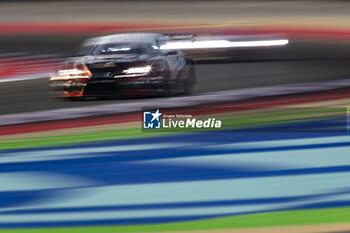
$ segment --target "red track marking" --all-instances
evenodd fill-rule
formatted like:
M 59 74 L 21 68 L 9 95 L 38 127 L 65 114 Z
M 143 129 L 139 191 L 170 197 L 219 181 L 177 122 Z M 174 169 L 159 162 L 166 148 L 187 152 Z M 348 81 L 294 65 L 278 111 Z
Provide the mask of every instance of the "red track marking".
M 27 57 L 29 58 L 23 57 L 25 58 L 0 58 L 0 79 L 2 78 L 15 77 L 19 75 L 28 75 L 47 72 L 53 71 L 57 68 L 58 64 L 58 60 L 43 59 L 33 58 Z
M 100 116 L 88 118 L 75 119 L 67 120 L 54 121 L 44 122 L 40 122 L 33 124 L 25 124 L 5 126 L 0 127 L 0 135 L 5 135 L 23 133 L 44 131 L 62 129 L 75 128 L 93 126 L 111 124 L 125 123 L 132 122 L 140 121 L 141 119 L 140 114 L 130 113 L 129 115 L 123 114 L 125 115 L 114 116 L 116 115 L 110 116 Z
M 84 33 L 96 33 L 109 31 L 114 30 L 126 30 L 142 28 L 156 26 L 160 26 L 162 25 L 130 24 L 98 24 L 82 22 L 78 23 L 54 23 L 56 22 L 48 23 L 29 23 L 24 22 L 20 23 L 0 23 L 0 32 L 5 33 L 21 34 L 26 33 L 33 34 L 37 33 L 38 34 L 43 33 L 45 34 L 50 33 L 54 34 L 69 33 L 77 34 Z
M 291 37 L 297 37 L 319 39 L 325 39 L 350 40 L 350 29 L 318 28 L 297 27 L 289 26 L 282 27 L 272 26 L 267 26 L 245 27 L 226 25 L 220 26 L 198 24 L 200 25 L 172 24 L 159 24 L 125 23 L 120 24 L 112 23 L 108 23 L 102 24 L 81 22 L 79 23 L 61 23 L 57 22 L 49 23 L 41 23 L 37 22 L 31 23 L 0 23 L 0 33 L 7 34 L 85 34 L 98 34 L 111 33 L 121 31 L 144 31 L 167 32 L 180 32 L 212 34 L 221 35 L 246 35 L 269 34 L 284 34 Z

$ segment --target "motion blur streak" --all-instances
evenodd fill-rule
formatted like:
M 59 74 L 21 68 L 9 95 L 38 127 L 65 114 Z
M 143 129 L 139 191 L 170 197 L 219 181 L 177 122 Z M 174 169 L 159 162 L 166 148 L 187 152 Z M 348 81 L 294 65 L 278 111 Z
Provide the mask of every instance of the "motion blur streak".
M 177 219 L 189 220 L 219 216 L 281 210 L 300 209 L 321 206 L 335 207 L 346 206 L 350 196 L 348 184 L 350 160 L 346 154 L 350 143 L 321 143 L 298 146 L 288 145 L 269 148 L 270 152 L 254 146 L 253 142 L 272 142 L 277 139 L 311 139 L 315 141 L 331 139 L 335 136 L 346 136 L 340 133 L 329 133 L 325 134 L 313 133 L 308 134 L 294 133 L 242 133 L 234 137 L 232 132 L 215 132 L 215 137 L 210 133 L 202 133 L 156 138 L 160 142 L 203 144 L 196 146 L 160 149 L 151 139 L 136 139 L 125 141 L 112 141 L 100 143 L 101 149 L 89 158 L 74 157 L 51 161 L 40 160 L 9 163 L 0 166 L 5 186 L 1 189 L 2 201 L 0 227 L 12 227 L 63 226 L 100 224 L 106 222 L 117 224 L 144 223 L 171 222 Z M 41 179 L 30 174 L 32 170 L 38 175 L 42 174 L 47 179 L 57 180 L 58 177 L 76 177 L 73 188 L 62 188 L 58 184 L 49 186 L 42 190 Z M 147 144 L 154 149 L 149 150 L 137 149 L 114 152 L 102 151 L 110 145 L 119 146 Z M 6 183 L 11 181 L 7 177 L 10 173 L 14 175 L 21 170 L 27 173 L 18 173 L 25 177 L 18 177 L 16 192 Z M 82 154 L 92 146 L 81 145 L 50 148 L 54 151 L 62 149 L 82 149 Z M 214 145 L 218 146 L 236 142 L 238 147 L 209 149 L 201 145 Z M 239 143 L 248 141 L 252 143 L 250 147 L 239 148 Z M 43 151 L 41 149 L 23 150 L 32 153 Z M 295 153 L 299 155 L 303 162 L 296 162 Z M 32 186 L 20 184 L 29 179 Z M 51 173 L 48 179 L 46 173 Z M 333 154 L 332 159 L 328 155 Z
M 0 53 L 0 83 L 6 82 L 35 79 L 47 77 L 52 72 L 56 70 L 57 66 L 62 60 L 62 56 L 53 54 L 47 55 L 43 54 L 39 55 L 38 54 L 22 53 Z
M 161 46 L 160 48 L 165 50 L 168 49 L 204 49 L 225 48 L 230 48 L 251 47 L 256 47 L 277 46 L 281 46 L 286 45 L 290 42 L 286 39 L 282 39 L 278 40 L 272 40 L 250 41 L 239 41 L 217 40 L 206 41 L 184 42 L 172 42 Z
M 0 233 L 44 233 L 181 232 L 195 231 L 201 233 L 240 231 L 247 233 L 344 232 L 350 230 L 350 141 L 348 108 L 350 104 L 350 1 L 237 1 L 216 0 L 206 1 L 141 0 L 135 1 L 26 1 L 0 2 Z M 159 66 L 158 62 L 144 62 L 149 54 L 158 54 L 170 60 L 165 69 L 177 70 L 184 79 L 189 76 L 180 68 L 179 55 L 185 57 L 184 68 L 195 67 L 196 87 L 194 95 L 174 95 L 172 88 L 162 97 L 109 98 L 72 101 L 50 98 L 48 88 L 48 77 L 61 69 L 60 79 L 72 79 L 78 89 L 86 80 L 99 82 L 108 87 L 111 80 L 118 86 L 122 81 L 153 73 Z M 75 48 L 85 40 L 115 33 L 159 33 L 170 40 L 157 40 L 149 45 L 154 48 L 137 56 L 131 54 L 133 42 L 124 47 L 109 46 L 114 57 L 109 56 L 84 57 L 78 64 L 62 63 L 84 53 L 75 52 Z M 164 115 L 168 113 L 192 114 L 197 120 L 214 119 L 222 121 L 222 129 L 185 131 L 181 129 L 152 131 L 141 130 L 143 111 L 153 109 Z M 168 81 L 176 84 L 177 73 L 164 73 Z M 139 57 L 140 61 L 126 68 L 119 65 Z M 144 82 L 157 81 L 157 74 L 150 79 L 144 78 Z M 118 67 L 121 72 L 116 77 L 113 69 Z M 140 94 L 136 87 L 135 94 Z
M 327 101 L 317 99 L 307 103 L 297 95 L 288 95 L 284 112 L 277 108 L 281 103 L 262 108 L 259 102 L 238 103 L 240 114 L 232 107 L 220 113 L 220 104 L 215 108 L 208 106 L 204 107 L 205 113 L 225 122 L 231 121 L 238 129 L 230 129 L 213 132 L 195 132 L 183 134 L 152 134 L 142 133 L 144 138 L 133 138 L 140 135 L 140 128 L 111 129 L 99 131 L 55 136 L 44 138 L 17 139 L 1 142 L 1 147 L 9 149 L 1 151 L 0 178 L 6 186 L 0 187 L 0 194 L 3 198 L 0 207 L 0 228 L 81 226 L 107 224 L 121 225 L 176 222 L 185 220 L 206 219 L 216 217 L 231 216 L 264 212 L 293 210 L 304 211 L 311 208 L 348 206 L 350 194 L 346 180 L 350 178 L 350 160 L 346 152 L 350 148 L 349 135 L 345 130 L 345 122 L 340 120 L 337 114 L 346 112 L 327 108 Z M 311 102 L 320 106 L 322 111 L 316 111 L 316 119 L 310 118 L 311 110 L 301 111 L 297 106 Z M 334 115 L 342 128 L 338 130 L 332 128 L 329 120 Z M 316 223 L 323 223 L 322 214 L 315 213 L 313 218 Z M 334 100 L 333 106 L 342 106 L 348 98 Z M 65 139 L 74 145 L 61 145 L 56 143 Z M 121 133 L 124 140 L 115 139 Z M 15 185 L 10 185 L 14 179 L 19 179 Z M 30 182 L 30 186 L 21 182 Z M 229 227 L 234 227 L 234 220 Z M 61 181 L 55 183 L 49 180 Z M 265 100 L 261 103 L 270 103 Z M 83 143 L 88 139 L 89 143 Z

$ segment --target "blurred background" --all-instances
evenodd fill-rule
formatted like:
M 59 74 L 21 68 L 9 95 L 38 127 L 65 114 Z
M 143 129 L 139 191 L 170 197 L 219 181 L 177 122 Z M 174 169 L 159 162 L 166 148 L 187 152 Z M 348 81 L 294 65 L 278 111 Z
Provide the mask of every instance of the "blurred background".
M 186 1 L 157 0 L 113 1 L 44 1 L 0 1 L 0 227 L 2 232 L 126 232 L 178 231 L 249 232 L 343 232 L 350 230 L 350 160 L 349 155 L 350 136 L 347 131 L 347 110 L 350 100 L 350 2 L 333 0 L 285 1 L 194 0 Z M 86 39 L 96 36 L 126 32 L 156 32 L 170 34 L 196 34 L 196 40 L 241 42 L 275 40 L 284 40 L 289 42 L 278 46 L 239 46 L 227 48 L 196 48 L 184 51 L 196 63 L 197 83 L 194 94 L 190 96 L 118 98 L 71 101 L 53 98 L 49 94 L 48 82 L 50 75 L 56 72 L 60 63 L 73 55 L 77 47 Z M 148 133 L 141 130 L 142 110 L 148 108 L 203 117 L 214 117 L 222 120 L 225 127 L 217 131 Z

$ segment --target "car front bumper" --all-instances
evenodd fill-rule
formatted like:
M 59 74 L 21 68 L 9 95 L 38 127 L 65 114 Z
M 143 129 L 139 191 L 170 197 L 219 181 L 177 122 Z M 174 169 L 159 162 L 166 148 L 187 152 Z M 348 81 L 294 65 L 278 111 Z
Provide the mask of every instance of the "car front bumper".
M 168 86 L 168 82 L 162 76 L 150 77 L 145 77 L 136 77 L 114 78 L 105 78 L 93 77 L 87 82 L 83 82 L 72 79 L 68 80 L 56 80 L 50 82 L 50 91 L 52 95 L 59 97 L 77 97 L 88 96 L 95 97 L 107 96 L 134 95 L 148 95 L 161 94 L 167 91 Z

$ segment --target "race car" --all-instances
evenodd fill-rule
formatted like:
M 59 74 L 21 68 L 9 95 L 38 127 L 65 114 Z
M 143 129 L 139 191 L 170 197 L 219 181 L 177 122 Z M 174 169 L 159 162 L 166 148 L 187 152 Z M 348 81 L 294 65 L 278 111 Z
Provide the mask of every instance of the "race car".
M 194 61 L 179 50 L 173 49 L 167 49 L 165 45 L 170 41 L 173 41 L 172 36 L 155 33 L 124 33 L 92 38 L 85 41 L 77 50 L 74 57 L 69 58 L 65 61 L 61 65 L 57 73 L 50 78 L 50 90 L 53 95 L 73 99 L 88 97 L 104 97 L 130 95 L 175 95 L 180 93 L 187 94 L 192 94 L 196 81 L 196 74 Z

